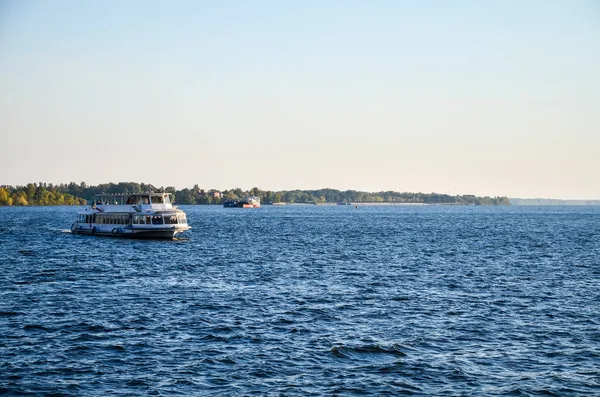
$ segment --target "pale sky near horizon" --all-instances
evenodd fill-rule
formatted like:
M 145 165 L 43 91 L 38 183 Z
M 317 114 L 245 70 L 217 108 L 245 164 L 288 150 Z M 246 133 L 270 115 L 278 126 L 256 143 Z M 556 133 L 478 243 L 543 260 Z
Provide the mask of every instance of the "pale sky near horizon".
M 231 188 L 275 190 L 333 188 L 373 191 L 383 190 L 576 199 L 600 199 L 600 2 L 591 0 L 555 1 L 271 1 L 100 1 L 0 0 L 0 184 L 19 185 L 42 181 L 52 183 L 85 182 L 89 184 L 129 181 L 176 187 Z

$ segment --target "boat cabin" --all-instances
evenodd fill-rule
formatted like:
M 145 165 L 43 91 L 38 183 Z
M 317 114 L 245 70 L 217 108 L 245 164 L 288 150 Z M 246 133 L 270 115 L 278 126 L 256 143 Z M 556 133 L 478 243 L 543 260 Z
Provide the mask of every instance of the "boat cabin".
M 148 205 L 157 204 L 168 205 L 172 204 L 171 193 L 143 193 L 141 194 L 100 194 L 96 195 L 93 205 Z

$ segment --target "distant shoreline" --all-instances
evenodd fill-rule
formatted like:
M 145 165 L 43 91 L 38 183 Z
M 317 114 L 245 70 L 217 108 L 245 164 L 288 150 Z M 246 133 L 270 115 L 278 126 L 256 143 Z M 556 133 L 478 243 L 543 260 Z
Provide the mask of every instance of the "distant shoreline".
M 547 206 L 600 206 L 600 200 L 574 200 L 552 199 L 539 198 L 531 199 L 509 198 L 511 205 L 516 206 L 536 206 L 540 205 Z
M 472 205 L 498 205 L 507 206 L 511 204 L 507 196 L 498 196 L 452 195 L 440 193 L 406 192 L 383 191 L 371 192 L 325 188 L 313 190 L 288 190 L 280 191 L 262 190 L 257 187 L 247 190 L 237 188 L 226 190 L 204 189 L 195 184 L 192 188 L 177 189 L 171 186 L 157 187 L 150 184 L 131 182 L 110 183 L 93 186 L 82 183 L 54 184 L 42 183 L 30 183 L 25 186 L 0 186 L 0 205 L 16 206 L 79 205 L 93 201 L 95 196 L 99 194 L 137 194 L 145 192 L 165 192 L 173 195 L 174 203 L 179 205 L 196 204 L 220 205 L 227 201 L 239 200 L 247 196 L 255 196 L 265 205 L 276 203 L 291 203 L 321 205 L 325 204 L 334 205 Z
M 317 204 L 315 205 L 322 206 L 346 206 L 344 205 L 351 206 L 418 206 L 433 205 L 437 204 L 417 203 L 404 203 L 382 202 L 348 202 L 348 204 L 344 204 L 342 205 L 334 203 L 329 203 Z M 449 205 L 457 205 L 455 204 L 446 204 Z M 289 204 L 292 205 L 297 205 L 295 204 Z
M 379 206 L 401 206 L 408 207 L 431 206 L 466 207 L 499 207 L 496 205 L 480 205 L 453 203 L 403 203 L 371 202 L 352 202 L 343 205 L 332 203 L 290 203 L 280 204 L 266 203 L 262 206 L 270 207 L 305 206 L 334 207 L 355 207 L 368 206 L 372 207 Z M 596 207 L 600 206 L 600 200 L 594 200 L 576 201 L 576 203 L 571 203 L 575 200 L 565 200 L 562 202 L 549 204 L 541 203 L 511 204 L 512 207 L 567 207 L 571 206 L 588 207 Z M 59 204 L 37 205 L 10 205 L 0 204 L 0 208 L 4 207 L 11 208 L 31 208 L 54 207 L 66 207 L 87 206 L 87 204 Z M 223 206 L 220 204 L 207 204 L 203 203 L 189 204 L 177 204 L 175 205 L 198 206 L 213 206 L 218 207 Z
M 537 205 L 554 206 L 584 205 L 589 206 L 600 206 L 600 199 L 584 199 L 512 198 L 504 196 L 477 196 L 469 194 L 455 195 L 436 193 L 382 191 L 378 192 L 367 192 L 326 188 L 313 190 L 296 190 L 278 191 L 262 190 L 256 187 L 246 191 L 238 188 L 220 191 L 215 189 L 202 189 L 196 184 L 192 188 L 176 189 L 172 187 L 156 187 L 151 184 L 131 182 L 110 183 L 93 186 L 82 183 L 65 184 L 30 183 L 25 186 L 16 186 L 0 185 L 0 206 L 45 206 L 84 205 L 94 199 L 96 194 L 124 194 L 156 191 L 172 193 L 175 205 L 222 205 L 224 201 L 241 199 L 246 196 L 257 196 L 263 205 L 347 205 L 374 206 L 378 205 L 409 206 L 436 205 L 465 206 L 533 206 Z

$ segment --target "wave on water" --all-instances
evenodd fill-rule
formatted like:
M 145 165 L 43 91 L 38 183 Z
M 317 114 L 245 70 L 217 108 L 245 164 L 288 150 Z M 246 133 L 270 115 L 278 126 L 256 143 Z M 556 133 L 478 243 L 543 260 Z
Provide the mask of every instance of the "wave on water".
M 600 276 L 600 212 L 584 208 L 412 206 L 363 206 L 359 212 L 352 207 L 288 206 L 281 208 L 266 206 L 259 211 L 234 211 L 214 206 L 190 206 L 185 209 L 193 229 L 173 242 L 76 236 L 67 229 L 75 214 L 73 208 L 24 208 L 14 212 L 0 206 L 0 263 L 0 395 L 104 396 L 191 395 L 380 396 L 410 395 L 417 396 L 598 395 L 600 374 Z
M 331 348 L 331 351 L 334 356 L 342 358 L 357 359 L 367 359 L 375 357 L 379 355 L 386 355 L 396 357 L 405 357 L 407 354 L 401 350 L 398 345 L 390 345 L 388 346 L 375 344 L 373 345 L 350 346 L 338 345 Z

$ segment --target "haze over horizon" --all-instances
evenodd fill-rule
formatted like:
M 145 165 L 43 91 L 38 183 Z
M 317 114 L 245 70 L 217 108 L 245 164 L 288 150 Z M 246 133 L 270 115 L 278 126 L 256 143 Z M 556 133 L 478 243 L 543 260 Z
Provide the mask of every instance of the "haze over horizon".
M 426 1 L 415 3 L 400 1 L 250 2 L 62 1 L 0 0 L 0 185 L 23 185 L 30 182 L 69 183 L 145 182 L 160 186 L 249 189 L 255 186 L 264 190 L 323 189 L 444 193 L 523 198 L 600 199 L 600 5 L 593 1 L 507 1 L 494 3 Z

